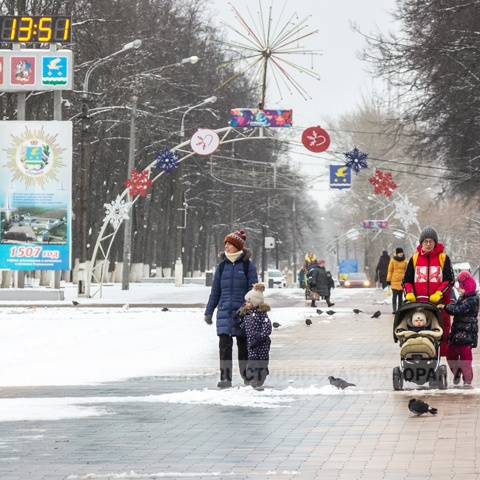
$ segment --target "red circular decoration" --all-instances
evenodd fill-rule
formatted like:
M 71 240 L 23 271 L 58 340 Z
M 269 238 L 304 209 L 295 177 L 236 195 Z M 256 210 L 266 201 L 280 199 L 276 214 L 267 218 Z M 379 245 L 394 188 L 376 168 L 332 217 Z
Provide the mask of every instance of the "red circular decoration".
M 319 126 L 310 127 L 305 130 L 302 135 L 302 142 L 305 147 L 309 150 L 316 153 L 322 152 L 327 150 L 330 144 L 330 138 L 327 132 Z

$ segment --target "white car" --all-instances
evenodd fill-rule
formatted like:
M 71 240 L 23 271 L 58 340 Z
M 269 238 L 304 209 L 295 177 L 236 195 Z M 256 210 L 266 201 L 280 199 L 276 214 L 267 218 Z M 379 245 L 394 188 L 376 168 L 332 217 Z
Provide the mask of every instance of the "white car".
M 286 280 L 284 276 L 281 271 L 274 269 L 269 269 L 268 272 L 268 277 L 269 281 L 273 280 L 274 287 L 276 286 L 279 288 L 286 288 L 287 285 Z

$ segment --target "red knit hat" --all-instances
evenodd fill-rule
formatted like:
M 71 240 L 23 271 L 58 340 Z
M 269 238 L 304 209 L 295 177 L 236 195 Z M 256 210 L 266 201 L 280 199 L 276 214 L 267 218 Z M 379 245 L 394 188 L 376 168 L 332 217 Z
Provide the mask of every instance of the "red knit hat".
M 228 242 L 235 246 L 238 250 L 243 250 L 244 246 L 244 242 L 246 241 L 246 235 L 244 230 L 239 230 L 241 231 L 236 231 L 226 236 L 224 240 L 224 243 Z
M 325 259 L 321 258 L 319 258 L 317 263 L 319 264 L 317 265 L 325 264 Z

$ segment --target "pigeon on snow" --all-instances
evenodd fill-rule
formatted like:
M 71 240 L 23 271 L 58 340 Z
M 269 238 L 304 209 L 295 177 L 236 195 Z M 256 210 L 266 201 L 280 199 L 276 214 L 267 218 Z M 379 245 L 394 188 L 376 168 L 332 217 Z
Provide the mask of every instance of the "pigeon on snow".
M 165 312 L 170 310 L 166 307 L 164 307 L 164 309 L 163 307 L 161 311 Z
M 313 323 L 312 322 L 311 319 L 307 318 L 305 321 L 306 325 L 309 326 Z
M 272 324 L 273 328 L 277 329 L 277 328 L 281 326 L 282 325 L 277 322 L 273 322 Z
M 323 313 L 323 310 L 319 309 L 317 309 L 316 312 L 319 316 L 320 315 Z
M 78 306 L 79 304 L 80 303 L 74 300 L 72 300 L 72 304 L 75 306 Z
M 343 390 L 349 386 L 356 386 L 355 384 L 351 383 L 348 382 L 340 378 L 336 378 L 332 376 L 329 376 L 328 379 L 331 385 Z
M 373 318 L 379 318 L 381 315 L 381 311 L 377 311 L 370 317 Z
M 334 315 L 336 312 L 332 310 L 329 310 L 325 312 L 330 316 Z
M 356 314 L 362 313 L 362 310 L 360 310 L 356 308 L 352 310 L 354 311 L 353 312 Z
M 427 403 L 419 399 L 411 399 L 408 404 L 408 407 L 411 412 L 417 415 L 421 415 L 428 412 L 432 414 L 436 414 L 437 413 L 437 409 L 429 406 Z

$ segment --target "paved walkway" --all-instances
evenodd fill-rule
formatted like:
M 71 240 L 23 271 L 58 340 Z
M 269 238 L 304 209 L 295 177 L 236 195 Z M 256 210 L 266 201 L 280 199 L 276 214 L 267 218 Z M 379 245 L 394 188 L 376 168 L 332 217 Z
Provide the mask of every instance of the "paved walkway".
M 216 377 L 172 378 L 144 378 L 89 387 L 51 387 L 1 389 L 1 398 L 45 398 L 80 397 L 107 411 L 103 415 L 71 420 L 4 422 L 0 424 L 0 480 L 112 479 L 209 478 L 234 479 L 480 479 L 480 460 L 479 389 L 421 390 L 411 383 L 403 393 L 392 391 L 392 369 L 398 362 L 398 346 L 392 342 L 390 305 L 372 305 L 372 297 L 359 290 L 356 300 L 333 307 L 338 313 L 333 317 L 318 316 L 298 301 L 299 310 L 314 320 L 310 328 L 300 321 L 296 326 L 274 330 L 269 387 L 263 392 L 250 392 L 259 400 L 269 401 L 278 408 L 260 408 L 220 405 L 181 404 L 173 398 L 172 403 L 144 400 L 149 395 L 179 394 L 192 389 L 215 395 L 242 395 L 247 389 L 215 390 Z M 439 409 L 436 416 L 412 417 L 407 408 L 408 399 L 418 396 Z M 328 385 L 327 375 L 339 376 L 358 385 L 343 392 L 332 391 Z M 371 313 L 379 308 L 383 312 L 379 320 L 370 319 Z M 354 306 L 367 312 L 357 316 L 350 312 Z M 475 382 L 479 382 L 479 368 L 475 366 Z M 122 401 L 113 403 L 111 397 L 122 397 Z M 240 388 L 237 374 L 234 382 Z

